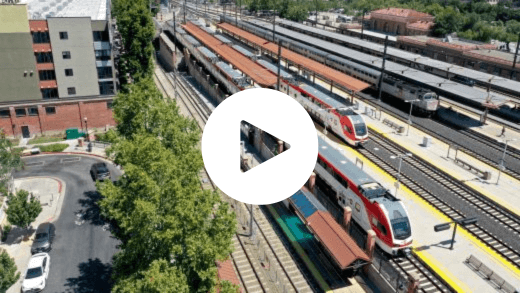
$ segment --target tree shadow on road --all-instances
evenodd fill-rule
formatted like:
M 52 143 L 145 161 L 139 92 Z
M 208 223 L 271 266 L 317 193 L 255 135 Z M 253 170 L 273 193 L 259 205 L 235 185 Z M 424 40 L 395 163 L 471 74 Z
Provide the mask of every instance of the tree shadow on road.
M 80 263 L 79 266 L 80 275 L 75 278 L 68 278 L 65 286 L 67 287 L 66 292 L 83 293 L 107 293 L 111 292 L 112 283 L 111 280 L 112 265 L 108 263 L 104 264 L 97 258 L 95 259 L 90 259 L 86 262 Z
M 103 218 L 100 213 L 100 208 L 98 205 L 98 201 L 102 198 L 100 194 L 96 191 L 88 191 L 84 193 L 84 198 L 79 199 L 78 201 L 82 208 L 80 212 L 82 215 L 82 219 L 89 222 L 90 224 L 99 226 L 107 224 Z

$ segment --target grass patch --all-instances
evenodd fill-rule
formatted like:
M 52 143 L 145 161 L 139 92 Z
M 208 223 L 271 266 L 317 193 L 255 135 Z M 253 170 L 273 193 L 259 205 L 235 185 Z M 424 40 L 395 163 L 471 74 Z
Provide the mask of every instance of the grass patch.
M 65 140 L 62 138 L 64 137 L 54 137 L 42 136 L 40 137 L 34 138 L 28 141 L 28 144 L 37 144 L 53 142 L 57 142 Z
M 39 148 L 41 152 L 61 152 L 70 146 L 68 144 L 58 143 L 59 144 L 41 145 L 34 146 L 35 148 Z
M 8 139 L 11 143 L 14 147 L 15 146 L 19 144 L 20 140 L 19 138 L 16 138 L 12 139 Z

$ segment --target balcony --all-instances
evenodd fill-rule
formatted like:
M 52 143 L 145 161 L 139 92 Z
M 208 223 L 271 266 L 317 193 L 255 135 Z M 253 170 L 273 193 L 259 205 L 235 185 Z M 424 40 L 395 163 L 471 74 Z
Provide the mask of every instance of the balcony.
M 35 53 L 44 52 L 52 52 L 50 43 L 45 44 L 45 43 L 43 44 L 33 44 L 33 49 Z
M 54 64 L 49 62 L 50 63 L 38 63 L 37 62 L 36 67 L 38 71 L 43 70 L 54 70 L 55 68 L 54 69 Z
M 55 80 L 47 80 L 43 81 L 40 81 L 39 84 L 40 89 L 44 89 L 57 88 L 57 81 Z

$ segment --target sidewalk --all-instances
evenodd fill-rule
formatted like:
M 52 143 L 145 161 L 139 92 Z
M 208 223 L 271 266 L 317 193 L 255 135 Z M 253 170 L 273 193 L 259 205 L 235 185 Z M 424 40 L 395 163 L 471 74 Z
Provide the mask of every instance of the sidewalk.
M 82 153 L 94 155 L 104 157 L 106 157 L 105 146 L 108 147 L 108 145 L 102 145 L 97 143 L 93 143 L 92 153 L 87 151 L 88 142 L 84 140 L 82 148 L 79 145 L 79 139 L 72 139 L 70 140 L 65 140 L 57 142 L 46 143 L 36 144 L 42 146 L 46 145 L 59 144 L 67 144 L 70 146 L 64 150 L 63 153 Z M 37 145 L 26 145 L 26 150 L 30 150 Z
M 21 276 L 17 283 L 10 288 L 6 293 L 14 293 L 20 292 L 21 285 L 28 262 L 31 256 L 30 248 L 34 239 L 34 233 L 39 224 L 46 222 L 54 222 L 60 215 L 66 188 L 65 183 L 59 179 L 48 177 L 33 177 L 31 178 L 17 179 L 14 181 L 15 191 L 24 190 L 28 191 L 38 198 L 42 206 L 42 211 L 35 221 L 30 225 L 30 229 L 26 230 L 14 226 L 8 236 L 6 242 L 0 243 L 0 249 L 5 249 L 11 257 L 13 257 L 18 268 L 21 273 Z M 8 220 L 4 220 L 3 225 Z

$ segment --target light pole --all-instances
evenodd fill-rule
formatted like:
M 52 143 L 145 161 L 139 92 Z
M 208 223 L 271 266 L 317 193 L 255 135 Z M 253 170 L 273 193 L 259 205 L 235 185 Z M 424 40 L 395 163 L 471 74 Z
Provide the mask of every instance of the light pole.
M 498 167 L 499 171 L 497 180 L 496 185 L 498 185 L 501 173 L 504 168 L 505 170 L 504 163 L 505 157 L 507 149 L 508 143 L 510 141 L 515 141 L 518 139 L 506 139 L 505 142 L 504 149 L 500 163 Z
M 87 141 L 91 142 L 90 141 L 88 129 L 87 117 L 85 117 L 84 120 L 85 121 L 86 129 Z
M 399 165 L 398 169 L 397 180 L 395 184 L 396 190 L 394 196 L 397 197 L 397 195 L 400 185 L 400 174 L 401 170 L 402 160 L 404 157 L 411 157 L 412 155 L 412 153 L 403 153 L 405 154 L 400 154 L 396 156 L 392 156 L 389 158 L 394 159 L 399 158 Z
M 455 240 L 456 230 L 458 225 L 465 227 L 472 224 L 476 224 L 477 220 L 479 220 L 475 217 L 471 217 L 473 218 L 467 218 L 461 219 L 457 221 L 440 224 L 434 226 L 434 231 L 437 232 L 444 231 L 449 229 L 451 224 L 455 224 L 454 227 L 450 248 L 450 250 L 453 250 L 454 240 Z
M 413 103 L 419 101 L 419 99 L 414 99 L 416 100 L 407 100 L 404 102 L 410 103 L 410 110 L 408 120 L 408 125 L 407 132 L 406 136 L 410 135 L 409 134 L 410 125 L 412 124 L 411 116 L 413 107 Z

